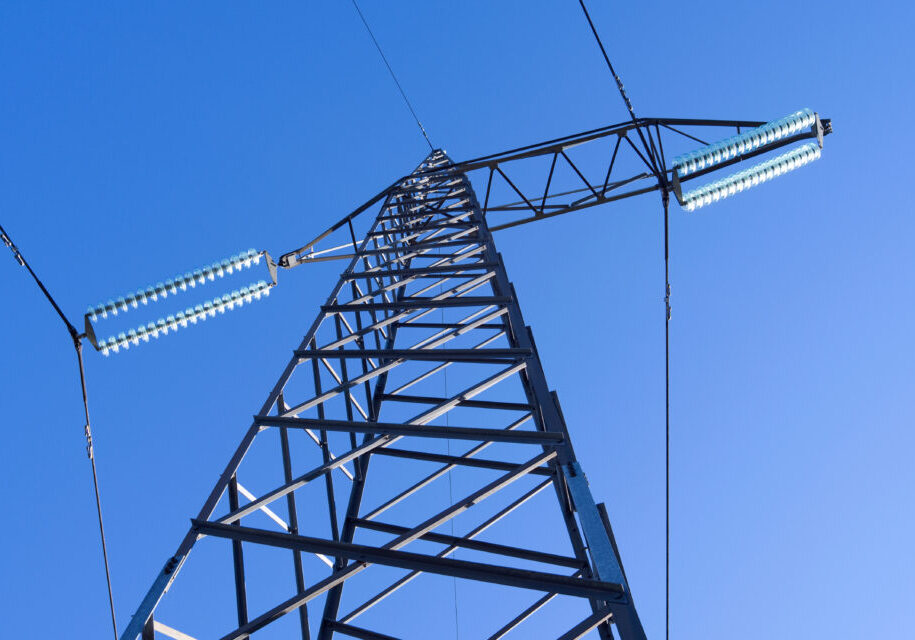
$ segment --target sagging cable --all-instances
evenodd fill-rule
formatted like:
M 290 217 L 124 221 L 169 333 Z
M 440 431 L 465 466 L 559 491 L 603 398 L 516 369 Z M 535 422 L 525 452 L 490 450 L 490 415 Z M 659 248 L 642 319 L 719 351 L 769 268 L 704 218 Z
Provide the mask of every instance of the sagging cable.
M 169 333 L 207 319 L 269 295 L 270 289 L 277 284 L 275 263 L 267 252 L 251 249 L 231 257 L 183 274 L 118 298 L 90 307 L 85 314 L 85 326 L 86 336 L 92 345 L 106 356 L 139 344 Z M 269 281 L 263 279 L 168 315 L 105 338 L 98 339 L 95 323 L 165 299 L 170 295 L 174 296 L 216 280 L 259 264 L 263 258 L 266 263 L 269 273 Z
M 74 326 L 69 320 L 41 280 L 33 270 L 5 230 L 0 224 L 0 239 L 12 252 L 14 257 L 18 264 L 26 268 L 36 284 L 64 323 L 71 338 L 77 355 L 85 420 L 84 429 L 88 456 L 91 468 L 100 535 L 101 548 L 108 592 L 109 608 L 114 639 L 118 640 L 118 635 L 109 562 L 107 552 L 106 538 L 103 521 L 102 508 L 89 413 L 86 379 L 82 353 L 82 337 Z

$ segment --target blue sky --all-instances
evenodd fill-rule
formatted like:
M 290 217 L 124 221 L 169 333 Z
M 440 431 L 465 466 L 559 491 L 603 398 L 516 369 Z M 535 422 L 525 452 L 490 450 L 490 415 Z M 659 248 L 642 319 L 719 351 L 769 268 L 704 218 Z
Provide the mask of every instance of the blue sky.
M 902 3 L 592 3 L 592 14 L 639 115 L 772 119 L 809 106 L 835 122 L 821 161 L 777 181 L 693 214 L 672 208 L 672 633 L 676 638 L 789 637 L 901 637 L 913 623 L 912 495 L 913 295 L 909 151 L 915 141 L 904 120 L 914 97 L 908 74 L 912 9 Z M 279 254 L 300 244 L 415 166 L 428 151 L 349 2 L 229 4 L 7 3 L 0 7 L 0 220 L 72 319 L 93 302 L 253 246 Z M 607 503 L 648 637 L 664 632 L 663 270 L 659 203 L 648 196 L 500 233 L 496 237 L 596 496 Z M 124 625 L 162 563 L 173 550 L 336 277 L 336 264 L 286 272 L 271 299 L 209 325 L 115 357 L 87 354 L 89 390 L 119 624 Z M 0 484 L 5 490 L 0 589 L 5 635 L 32 638 L 64 620 L 71 637 L 104 637 L 108 622 L 74 358 L 68 337 L 26 273 L 9 257 L 0 258 L 0 285 L 6 302 L 0 323 L 5 366 L 0 369 L 0 407 L 6 418 Z M 434 142 L 460 160 L 625 119 L 625 112 L 576 3 L 363 1 L 363 9 Z

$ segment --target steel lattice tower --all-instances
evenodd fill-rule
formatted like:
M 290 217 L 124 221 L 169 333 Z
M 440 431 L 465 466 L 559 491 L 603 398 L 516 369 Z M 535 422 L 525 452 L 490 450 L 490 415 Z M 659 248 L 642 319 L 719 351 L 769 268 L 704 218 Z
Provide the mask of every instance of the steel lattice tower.
M 442 151 L 433 151 L 419 166 L 302 247 L 273 261 L 266 252 L 248 252 L 88 310 L 84 337 L 106 354 L 194 323 L 265 294 L 277 283 L 277 269 L 326 260 L 348 260 L 346 268 L 244 437 L 174 555 L 165 564 L 121 638 L 210 638 L 352 638 L 441 637 L 449 625 L 430 603 L 452 602 L 441 590 L 441 578 L 467 585 L 472 606 L 501 614 L 501 628 L 483 629 L 478 619 L 470 637 L 501 638 L 518 628 L 514 637 L 603 638 L 645 638 L 604 507 L 595 503 L 573 450 L 556 395 L 549 390 L 533 339 L 490 233 L 657 191 L 663 203 L 666 275 L 669 195 L 690 211 L 748 189 L 817 159 L 832 122 L 807 109 L 774 121 L 641 118 L 454 164 Z M 270 279 L 124 333 L 99 340 L 93 327 L 98 318 L 215 277 L 265 256 Z M 790 145 L 793 150 L 686 193 L 683 184 Z M 358 241 L 353 220 L 377 206 L 381 208 L 363 239 Z M 194 583 L 191 550 L 210 555 L 203 582 Z M 686 140 L 705 146 L 667 161 L 665 151 Z M 481 207 L 467 174 L 484 177 L 486 193 Z M 344 243 L 319 251 L 316 245 L 348 233 Z M 711 145 L 702 139 L 723 129 L 733 134 Z M 538 162 L 546 182 L 518 180 L 518 173 L 536 176 Z M 203 630 L 182 627 L 187 615 Z M 670 320 L 669 284 L 664 302 Z
M 361 243 L 352 234 L 353 257 L 251 425 L 174 556 L 165 565 L 121 638 L 188 637 L 155 610 L 197 545 L 218 545 L 234 577 L 224 586 L 233 593 L 236 613 L 204 637 L 244 638 L 276 623 L 297 619 L 294 637 L 385 639 L 397 636 L 397 621 L 420 614 L 414 602 L 398 590 L 419 589 L 435 574 L 472 582 L 480 594 L 490 594 L 505 626 L 489 629 L 489 638 L 501 638 L 543 607 L 555 608 L 548 620 L 563 627 L 552 638 L 612 637 L 611 624 L 623 640 L 644 638 L 604 507 L 595 503 L 573 449 L 555 393 L 550 393 L 533 338 L 468 177 L 441 151 L 433 151 L 412 174 L 382 193 L 380 212 Z M 263 549 L 279 549 L 287 568 L 267 581 L 269 592 L 284 588 L 285 598 L 265 611 L 248 611 L 256 587 L 249 560 Z M 441 492 L 448 473 L 461 474 L 452 501 Z M 205 594 L 183 592 L 176 586 L 169 598 L 195 599 Z M 522 629 L 516 637 L 540 637 L 544 627 Z M 459 452 L 445 453 L 444 442 L 464 443 Z M 442 636 L 432 628 L 425 637 Z

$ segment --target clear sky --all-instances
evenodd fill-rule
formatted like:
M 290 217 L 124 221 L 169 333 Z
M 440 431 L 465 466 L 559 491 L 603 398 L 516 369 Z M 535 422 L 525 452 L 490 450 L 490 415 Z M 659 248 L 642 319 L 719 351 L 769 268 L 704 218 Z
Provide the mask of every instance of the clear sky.
M 676 638 L 904 638 L 915 624 L 913 531 L 913 231 L 910 185 L 912 8 L 901 2 L 629 3 L 591 0 L 592 14 L 639 115 L 772 119 L 809 106 L 834 121 L 820 162 L 694 215 L 672 209 L 672 637 Z M 252 246 L 282 253 L 304 241 L 414 167 L 428 151 L 350 4 L 341 0 L 323 3 L 2 3 L 0 14 L 0 220 L 73 319 L 89 304 Z M 664 572 L 663 270 L 659 204 L 653 195 L 500 233 L 496 237 L 597 498 L 607 503 L 648 637 L 663 634 Z M 119 624 L 123 626 L 178 541 L 335 280 L 338 265 L 295 269 L 266 303 L 113 358 L 87 353 L 89 390 Z M 3 451 L 0 480 L 6 503 L 0 537 L 0 604 L 4 637 L 106 637 L 109 622 L 73 351 L 65 331 L 24 270 L 0 254 Z M 626 115 L 576 2 L 364 2 L 362 7 L 434 142 L 458 160 L 619 121 Z

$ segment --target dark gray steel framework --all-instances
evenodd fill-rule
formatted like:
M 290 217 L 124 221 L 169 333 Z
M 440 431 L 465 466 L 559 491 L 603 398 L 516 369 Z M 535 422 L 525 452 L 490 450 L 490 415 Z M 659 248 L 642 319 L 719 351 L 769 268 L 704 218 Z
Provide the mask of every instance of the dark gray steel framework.
M 234 572 L 230 585 L 237 615 L 203 637 L 244 638 L 294 614 L 297 638 L 393 638 L 399 620 L 420 614 L 415 605 L 395 595 L 402 587 L 437 574 L 470 581 L 480 589 L 531 590 L 528 606 L 504 607 L 504 625 L 488 630 L 488 638 L 501 638 L 520 626 L 517 637 L 541 636 L 541 630 L 521 626 L 541 608 L 559 606 L 548 618 L 562 623 L 559 638 L 612 637 L 611 627 L 625 640 L 644 638 L 604 507 L 595 503 L 574 453 L 556 395 L 549 390 L 533 339 L 468 178 L 442 151 L 433 151 L 414 173 L 384 191 L 380 212 L 361 243 L 350 225 L 350 262 L 245 435 L 174 556 L 168 560 L 121 638 L 187 637 L 162 622 L 157 608 L 196 544 L 213 545 L 224 539 Z M 286 550 L 289 574 L 271 578 L 272 593 L 282 584 L 288 594 L 266 609 L 252 610 L 252 567 L 245 559 L 265 548 Z M 454 499 L 442 499 L 443 481 L 455 479 Z M 273 455 L 275 475 L 265 474 L 265 455 Z M 450 445 L 465 441 L 467 446 L 452 454 Z M 252 453 L 263 439 L 269 449 Z
M 401 620 L 419 618 L 418 600 L 397 600 L 408 585 L 440 575 L 473 582 L 475 592 L 501 588 L 540 592 L 541 596 L 515 613 L 505 599 L 491 600 L 507 612 L 504 626 L 485 632 L 494 640 L 518 628 L 518 637 L 553 635 L 566 639 L 593 633 L 599 637 L 644 638 L 604 506 L 595 504 L 575 457 L 555 394 L 550 392 L 529 330 L 490 232 L 652 192 L 662 195 L 666 235 L 669 194 L 680 197 L 680 181 L 664 152 L 761 125 L 762 121 L 635 118 L 626 122 L 455 164 L 441 151 L 433 151 L 422 164 L 304 246 L 280 257 L 275 266 L 287 269 L 309 262 L 346 259 L 348 266 L 243 439 L 175 555 L 167 561 L 121 638 L 194 638 L 161 623 L 153 615 L 196 543 L 205 537 L 226 540 L 231 549 L 234 622 L 220 621 L 224 639 L 244 638 L 297 618 L 295 636 L 325 640 L 338 636 L 381 639 L 396 637 Z M 286 594 L 250 614 L 261 549 L 292 551 Z M 684 182 L 807 138 L 821 141 L 831 130 L 830 120 L 817 117 L 815 127 L 683 178 Z M 554 634 L 528 619 L 546 606 L 559 607 L 547 619 L 569 623 Z M 381 209 L 361 243 L 353 222 L 377 204 Z M 270 462 L 247 463 L 261 442 L 273 438 Z M 440 495 L 441 480 L 463 480 L 456 497 Z M 486 181 L 484 203 L 478 203 L 467 175 Z M 343 243 L 319 251 L 317 245 L 337 234 L 349 234 Z M 450 444 L 467 440 L 471 446 L 454 455 Z M 536 176 L 539 161 L 544 181 L 524 182 L 518 178 Z M 280 584 L 272 572 L 268 593 L 273 594 Z M 264 468 L 276 469 L 274 477 L 264 481 Z

